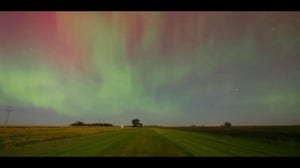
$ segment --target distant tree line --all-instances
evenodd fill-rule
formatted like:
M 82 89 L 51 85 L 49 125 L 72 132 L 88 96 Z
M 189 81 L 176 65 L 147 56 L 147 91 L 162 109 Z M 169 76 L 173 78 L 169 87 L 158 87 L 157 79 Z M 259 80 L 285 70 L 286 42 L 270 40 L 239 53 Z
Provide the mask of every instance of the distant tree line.
M 93 126 L 106 127 L 115 126 L 113 124 L 107 123 L 85 123 L 81 121 L 77 121 L 69 125 L 72 126 Z

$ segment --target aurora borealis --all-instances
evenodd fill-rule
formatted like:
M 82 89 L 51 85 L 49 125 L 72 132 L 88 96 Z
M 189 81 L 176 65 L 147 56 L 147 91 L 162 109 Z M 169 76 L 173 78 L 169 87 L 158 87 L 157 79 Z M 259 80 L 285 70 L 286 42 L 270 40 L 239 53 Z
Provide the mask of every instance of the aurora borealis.
M 76 120 L 109 122 L 115 124 L 130 123 L 131 119 L 138 118 L 145 124 L 178 125 L 219 125 L 226 121 L 230 121 L 235 125 L 300 124 L 300 58 L 300 12 L 295 12 L 0 12 L 0 96 L 1 124 L 3 124 L 6 113 L 5 108 L 11 104 L 15 109 L 11 117 L 11 123 L 20 124 L 53 124 L 70 123 Z

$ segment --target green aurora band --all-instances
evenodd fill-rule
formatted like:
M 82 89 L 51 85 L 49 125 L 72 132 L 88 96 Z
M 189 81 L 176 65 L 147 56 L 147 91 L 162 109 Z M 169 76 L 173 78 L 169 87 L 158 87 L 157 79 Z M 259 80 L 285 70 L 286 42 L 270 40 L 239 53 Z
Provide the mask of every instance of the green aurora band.
M 29 107 L 40 109 L 49 109 L 60 115 L 78 118 L 85 116 L 94 119 L 100 118 L 112 121 L 128 122 L 126 117 L 138 117 L 149 124 L 183 125 L 188 124 L 220 124 L 227 119 L 237 124 L 300 124 L 300 94 L 299 90 L 300 82 L 299 72 L 300 28 L 300 12 L 2 12 L 0 18 L 0 106 Z

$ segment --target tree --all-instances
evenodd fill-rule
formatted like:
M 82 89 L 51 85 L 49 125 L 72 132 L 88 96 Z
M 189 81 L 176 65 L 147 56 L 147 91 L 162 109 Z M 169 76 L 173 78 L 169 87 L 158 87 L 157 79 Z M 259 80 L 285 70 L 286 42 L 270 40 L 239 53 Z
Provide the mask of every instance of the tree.
M 225 127 L 231 127 L 233 125 L 231 123 L 226 121 L 224 124 Z
M 76 121 L 75 123 L 71 124 L 71 126 L 84 126 L 85 125 L 84 122 L 80 121 Z
M 142 127 L 143 125 L 144 124 L 140 123 L 139 119 L 133 119 L 132 121 L 133 127 Z

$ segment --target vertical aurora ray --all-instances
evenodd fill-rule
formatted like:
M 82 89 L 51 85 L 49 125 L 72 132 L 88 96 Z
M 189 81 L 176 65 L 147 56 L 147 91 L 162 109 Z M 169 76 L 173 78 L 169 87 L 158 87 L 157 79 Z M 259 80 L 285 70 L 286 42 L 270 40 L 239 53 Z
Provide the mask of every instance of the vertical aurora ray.
M 225 120 L 230 120 L 238 124 L 300 124 L 299 103 L 299 64 L 300 24 L 298 12 L 0 12 L 0 106 L 10 105 L 38 109 L 49 109 L 58 114 L 75 117 L 105 118 L 113 121 L 126 122 L 130 117 L 141 116 L 145 123 L 154 124 L 219 124 Z M 281 115 L 285 116 L 284 121 L 280 121 Z

